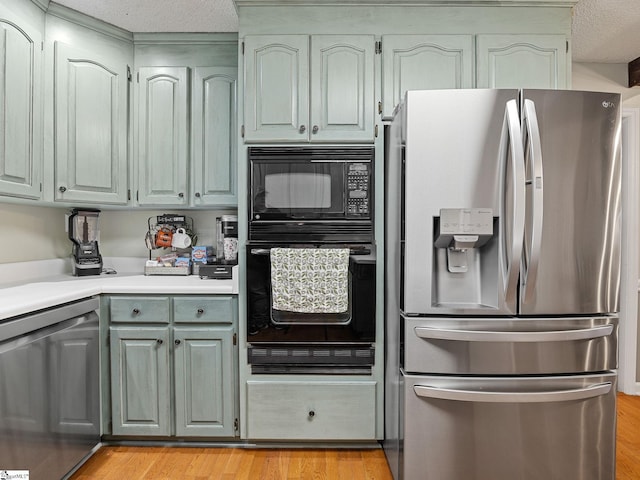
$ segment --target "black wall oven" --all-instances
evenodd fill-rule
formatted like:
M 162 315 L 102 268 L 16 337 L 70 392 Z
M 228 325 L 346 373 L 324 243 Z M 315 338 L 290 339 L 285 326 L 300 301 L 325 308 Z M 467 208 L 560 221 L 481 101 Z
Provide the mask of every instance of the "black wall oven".
M 248 154 L 250 176 L 249 195 L 249 241 L 292 242 L 373 243 L 373 180 L 374 148 L 358 146 L 324 147 L 306 147 L 249 147 Z
M 375 280 L 376 274 L 375 253 L 370 245 L 358 244 L 349 246 L 332 244 L 326 245 L 274 243 L 276 244 L 249 243 L 247 247 L 247 323 L 248 361 L 254 373 L 370 374 L 374 362 L 375 322 Z M 349 248 L 348 263 L 348 306 L 338 313 L 310 313 L 274 309 L 273 258 L 274 249 L 345 248 Z

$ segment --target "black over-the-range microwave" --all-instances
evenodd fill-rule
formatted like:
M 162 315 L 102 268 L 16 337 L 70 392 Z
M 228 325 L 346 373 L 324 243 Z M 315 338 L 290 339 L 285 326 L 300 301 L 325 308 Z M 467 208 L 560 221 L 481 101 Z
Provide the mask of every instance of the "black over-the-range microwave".
M 250 179 L 249 240 L 253 242 L 260 241 L 276 242 L 371 243 L 373 239 L 373 210 L 374 148 L 357 146 L 323 147 L 306 146 L 302 147 L 249 147 L 248 152 Z

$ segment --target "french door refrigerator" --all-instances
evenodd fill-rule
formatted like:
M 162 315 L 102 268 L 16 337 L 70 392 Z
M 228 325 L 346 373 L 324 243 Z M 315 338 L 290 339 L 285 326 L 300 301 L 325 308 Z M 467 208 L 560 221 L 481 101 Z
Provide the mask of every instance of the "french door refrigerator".
M 454 480 L 613 480 L 615 476 L 615 436 L 617 345 L 620 268 L 621 119 L 620 96 L 610 93 L 528 90 L 442 90 L 408 92 L 385 134 L 385 253 L 386 364 L 385 369 L 385 452 L 395 479 Z

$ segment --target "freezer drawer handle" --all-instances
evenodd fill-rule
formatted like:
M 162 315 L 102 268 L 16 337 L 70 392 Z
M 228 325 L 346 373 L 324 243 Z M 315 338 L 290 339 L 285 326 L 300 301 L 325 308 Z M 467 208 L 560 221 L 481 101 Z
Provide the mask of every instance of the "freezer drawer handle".
M 421 385 L 414 385 L 414 391 L 418 397 L 458 401 L 494 403 L 538 403 L 568 401 L 587 399 L 605 395 L 610 392 L 612 385 L 611 381 L 587 386 L 583 388 L 563 390 L 531 392 L 525 392 L 519 391 L 509 392 L 465 390 L 443 388 Z
M 489 331 L 459 330 L 425 327 L 415 327 L 415 332 L 418 337 L 425 339 L 429 339 L 476 342 L 537 342 L 570 341 L 599 338 L 611 335 L 613 331 L 613 325 L 604 325 L 585 329 L 578 329 L 554 331 L 528 331 L 524 332 L 518 331 L 513 332 L 507 331 Z

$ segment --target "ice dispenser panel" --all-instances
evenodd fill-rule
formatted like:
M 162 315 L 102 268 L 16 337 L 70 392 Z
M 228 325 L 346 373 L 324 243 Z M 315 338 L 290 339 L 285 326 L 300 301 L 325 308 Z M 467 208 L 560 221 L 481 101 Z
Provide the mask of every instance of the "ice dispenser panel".
M 493 214 L 492 209 L 482 208 L 472 208 L 468 209 L 441 209 L 434 243 L 436 248 L 447 249 L 449 272 L 459 273 L 468 271 L 467 256 L 467 250 L 478 248 L 486 244 L 493 235 Z
M 434 218 L 434 230 L 433 297 L 434 306 L 443 306 L 455 308 L 491 308 L 497 305 L 496 281 L 498 264 L 497 229 L 498 219 L 494 217 L 492 208 L 452 208 L 439 210 L 440 215 Z

